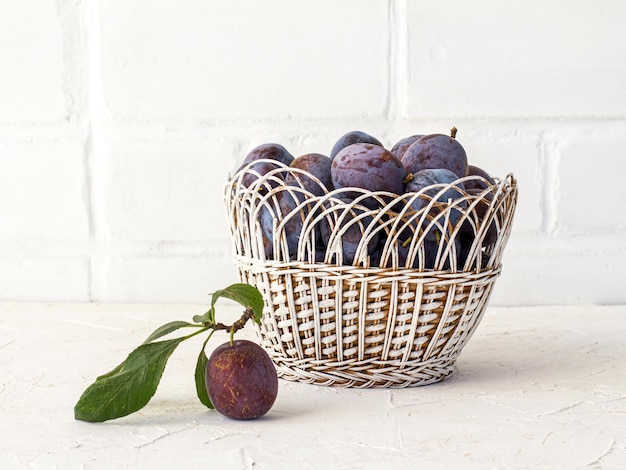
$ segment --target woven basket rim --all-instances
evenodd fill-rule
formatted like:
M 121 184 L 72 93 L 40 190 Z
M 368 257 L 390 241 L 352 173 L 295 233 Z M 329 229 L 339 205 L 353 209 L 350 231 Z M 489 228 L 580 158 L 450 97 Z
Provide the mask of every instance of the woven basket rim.
M 395 194 L 386 192 L 373 192 L 358 188 L 342 188 L 329 191 L 320 183 L 324 192 L 320 195 L 315 195 L 303 187 L 285 183 L 287 174 L 317 180 L 306 171 L 271 160 L 259 160 L 248 165 L 227 180 L 224 192 L 233 238 L 244 237 L 251 233 L 259 237 L 263 229 L 254 227 L 253 219 L 260 219 L 263 211 L 269 211 L 274 224 L 272 240 L 248 240 L 249 247 L 246 251 L 240 247 L 233 250 L 237 262 L 255 264 L 257 260 L 275 268 L 294 268 L 299 265 L 304 270 L 333 266 L 347 265 L 365 267 L 382 273 L 391 267 L 396 271 L 414 270 L 454 272 L 490 269 L 497 265 L 501 253 L 481 261 L 482 238 L 498 223 L 498 238 L 503 246 L 508 239 L 510 229 L 512 216 L 517 195 L 517 182 L 511 172 L 502 179 L 496 177 L 491 185 L 482 176 L 465 176 L 449 184 L 430 185 L 416 193 Z M 475 231 L 475 239 L 465 260 L 456 261 L 456 246 L 464 223 Z M 341 248 L 345 234 L 356 226 L 361 232 L 361 241 L 352 258 L 344 262 Z M 440 233 L 444 242 L 439 246 L 434 266 L 425 265 L 424 245 L 431 233 Z M 319 242 L 305 241 L 320 235 L 314 232 L 324 223 L 330 228 L 324 260 L 315 259 Z M 482 181 L 485 187 L 477 191 L 467 191 L 458 187 L 458 183 L 472 180 Z M 286 215 L 276 199 L 287 193 L 295 202 Z M 271 163 L 275 167 L 263 175 L 255 173 L 252 165 L 259 162 Z M 293 221 L 300 224 L 297 246 L 288 240 Z M 233 219 L 233 211 L 249 211 L 250 221 L 242 223 Z M 452 188 L 461 197 L 441 204 L 440 197 Z M 463 225 L 458 223 L 448 230 L 448 218 L 453 219 L 451 214 L 461 214 Z M 380 245 L 380 260 L 370 258 L 372 242 Z M 487 221 L 481 225 L 473 214 L 482 209 L 486 214 Z M 373 210 L 364 204 L 372 198 L 380 202 Z M 401 244 L 409 260 L 403 265 L 399 252 Z M 243 178 L 251 173 L 257 178 L 247 185 L 243 184 Z M 356 192 L 356 197 L 346 202 L 339 197 Z M 418 200 L 422 209 L 415 211 L 413 203 Z M 408 231 L 413 234 L 407 239 L 399 240 Z M 272 248 L 256 248 L 268 243 L 273 243 Z M 423 227 L 417 232 L 410 232 L 416 226 Z M 503 210 L 501 204 L 508 204 Z M 295 259 L 297 264 L 290 263 Z

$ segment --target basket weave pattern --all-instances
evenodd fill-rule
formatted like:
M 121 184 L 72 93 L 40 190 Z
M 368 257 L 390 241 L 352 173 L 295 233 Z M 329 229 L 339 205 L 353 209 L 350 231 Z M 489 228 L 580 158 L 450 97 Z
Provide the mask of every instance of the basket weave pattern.
M 274 212 L 272 249 L 269 254 L 259 218 L 262 208 L 277 208 L 280 194 L 294 189 L 284 185 L 285 175 L 297 171 L 277 165 L 276 170 L 258 176 L 252 184 L 242 184 L 243 177 L 255 171 L 251 168 L 238 174 L 226 184 L 225 199 L 234 249 L 233 257 L 241 281 L 257 286 L 266 303 L 262 320 L 257 330 L 260 341 L 274 362 L 281 378 L 316 384 L 364 388 L 375 387 L 403 387 L 437 382 L 452 374 L 459 354 L 478 326 L 501 268 L 500 259 L 509 236 L 517 198 L 517 183 L 511 175 L 479 194 L 465 194 L 459 203 L 442 205 L 431 195 L 404 196 L 373 194 L 387 203 L 366 209 L 370 219 L 361 219 L 362 242 L 352 264 L 341 263 L 341 246 L 346 227 L 337 221 L 350 209 L 340 198 L 342 191 L 323 192 L 318 197 L 301 188 L 300 206 L 290 213 Z M 420 247 L 433 227 L 440 228 L 439 250 L 432 269 L 423 268 L 424 251 Z M 461 259 L 456 243 L 462 222 L 473 231 L 474 243 Z M 400 233 L 406 235 L 407 226 L 412 230 L 409 251 L 416 261 L 406 267 L 399 260 Z M 296 220 L 300 236 L 296 248 L 288 246 L 289 220 Z M 420 212 L 403 210 L 416 197 L 424 197 L 430 203 Z M 368 255 L 368 244 L 375 236 L 383 250 L 376 257 Z M 331 235 L 321 241 L 317 228 L 322 222 L 331 225 Z M 453 226 L 449 223 L 452 210 L 462 213 L 461 220 Z M 485 245 L 488 230 L 497 231 L 495 242 Z M 319 259 L 320 246 L 324 244 L 324 260 Z M 357 216 L 352 224 L 360 223 Z

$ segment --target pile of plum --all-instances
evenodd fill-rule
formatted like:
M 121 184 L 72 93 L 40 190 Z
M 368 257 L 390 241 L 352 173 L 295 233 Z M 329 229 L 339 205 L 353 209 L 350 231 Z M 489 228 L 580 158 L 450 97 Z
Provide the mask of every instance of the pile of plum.
M 469 270 L 482 263 L 497 239 L 500 223 L 491 203 L 496 193 L 497 185 L 493 178 L 481 168 L 469 164 L 465 150 L 456 138 L 456 127 L 448 134 L 413 135 L 402 139 L 388 151 L 377 138 L 360 131 L 348 132 L 337 140 L 329 154 L 310 153 L 294 158 L 281 144 L 269 143 L 253 148 L 233 178 L 254 195 L 252 233 L 260 236 L 256 255 L 275 261 L 299 261 L 341 265 L 403 269 Z

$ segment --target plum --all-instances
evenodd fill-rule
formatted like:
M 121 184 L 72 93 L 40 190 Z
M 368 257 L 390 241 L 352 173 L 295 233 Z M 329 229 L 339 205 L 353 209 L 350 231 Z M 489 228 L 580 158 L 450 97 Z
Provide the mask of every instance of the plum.
M 290 167 L 304 170 L 316 178 L 322 183 L 323 187 L 315 180 L 305 175 L 289 173 L 285 179 L 286 184 L 302 187 L 316 196 L 322 196 L 325 192 L 324 188 L 330 192 L 333 188 L 331 173 L 331 162 L 330 158 L 324 155 L 316 153 L 309 153 L 298 157 L 291 162 Z
M 461 244 L 459 239 L 455 238 L 454 243 L 454 249 L 452 249 L 448 252 L 446 252 L 447 248 L 442 245 L 440 253 L 440 243 L 427 240 L 424 241 L 424 250 L 425 254 L 424 265 L 425 269 L 432 269 L 451 270 L 451 260 L 452 256 L 457 256 L 461 249 Z M 457 261 L 457 270 L 459 266 Z
M 258 220 L 260 227 L 263 247 L 263 251 L 265 255 L 265 259 L 273 259 L 274 221 L 276 217 L 266 204 L 259 208 L 258 216 Z
M 458 180 L 457 176 L 452 172 L 443 168 L 419 170 L 406 185 L 406 193 L 416 193 L 430 186 L 436 186 L 423 192 L 423 194 L 432 198 L 436 197 L 443 188 L 440 186 L 456 183 L 437 197 L 437 201 L 446 204 L 451 203 L 463 197 L 462 191 L 466 189 L 462 182 Z M 410 204 L 414 210 L 418 211 L 430 203 L 427 198 L 418 198 Z M 454 226 L 459 220 L 461 213 L 458 209 L 454 209 L 450 212 L 449 223 Z M 467 201 L 462 201 L 456 205 L 462 209 L 467 207 Z M 433 217 L 439 212 L 439 208 L 434 208 Z
M 438 185 L 447 185 L 453 183 L 459 179 L 456 174 L 446 169 L 441 168 L 439 169 L 428 169 L 422 170 L 413 174 L 411 180 L 406 184 L 406 193 L 417 192 L 429 186 Z M 446 202 L 450 199 L 454 200 L 463 195 L 454 187 L 465 190 L 464 183 L 460 181 L 450 188 L 439 197 L 437 201 Z M 429 196 L 433 197 L 439 192 L 441 188 L 433 188 L 426 191 Z
M 397 267 L 401 269 L 405 268 L 412 269 L 436 269 L 449 270 L 452 266 L 451 261 L 453 256 L 457 256 L 457 270 L 460 265 L 458 258 L 461 248 L 461 244 L 460 240 L 455 238 L 453 242 L 453 247 L 449 251 L 445 244 L 441 247 L 441 252 L 439 252 L 441 242 L 427 239 L 421 240 L 422 248 L 416 247 L 413 248 L 413 252 L 411 255 L 411 247 L 412 237 L 407 233 L 408 238 L 400 241 L 397 246 Z M 390 268 L 393 267 L 393 260 L 392 256 L 388 255 L 382 267 Z
M 451 136 L 440 134 L 431 134 L 421 137 L 408 147 L 402 156 L 401 160 L 408 174 L 413 173 L 426 169 L 446 169 L 451 171 L 457 175 L 457 177 L 462 177 L 467 175 L 468 167 L 467 155 L 464 149 L 455 137 L 456 133 L 454 128 Z
M 416 134 L 402 139 L 397 142 L 391 149 L 391 153 L 393 153 L 397 158 L 401 159 L 407 149 L 416 141 L 420 138 L 424 136 L 424 134 Z
M 341 150 L 336 156 L 332 163 L 331 170 L 332 181 L 335 188 L 357 187 L 370 191 L 385 191 L 400 195 L 403 191 L 403 181 L 406 175 L 405 169 L 400 160 L 387 150 L 380 146 L 364 143 L 355 143 Z
M 373 221 L 373 217 L 370 214 L 370 210 L 364 206 L 359 204 L 355 204 L 353 200 L 343 196 L 340 200 L 345 206 L 341 206 L 336 212 L 336 218 L 331 226 L 327 219 L 323 219 L 319 225 L 321 238 L 330 243 L 337 238 L 337 234 L 341 231 L 342 264 L 347 265 L 353 265 L 357 256 L 359 247 L 361 244 L 364 234 Z M 370 256 L 376 248 L 379 240 L 379 234 L 376 232 L 370 236 L 367 247 L 367 252 Z
M 278 379 L 275 367 L 266 351 L 256 343 L 246 340 L 236 340 L 219 345 L 209 357 L 206 369 L 205 382 L 209 398 L 217 411 L 228 417 L 239 420 L 255 419 L 264 415 L 270 410 L 276 399 L 278 391 Z
M 282 145 L 274 143 L 266 143 L 256 147 L 248 153 L 239 169 L 237 171 L 241 170 L 249 164 L 258 160 L 274 160 L 288 166 L 289 166 L 295 158 Z M 263 162 L 259 162 L 252 165 L 251 169 L 262 176 L 277 167 L 271 163 Z M 248 188 L 258 177 L 255 173 L 247 173 L 242 179 L 242 184 Z M 277 184 L 271 184 L 272 188 Z
M 339 138 L 333 146 L 330 155 L 331 160 L 334 160 L 335 156 L 343 149 L 346 147 L 356 143 L 367 143 L 383 147 L 383 144 L 379 140 L 372 136 L 364 132 L 360 131 L 350 131 Z
M 276 160 L 289 166 L 294 159 L 292 154 L 287 151 L 285 147 L 279 144 L 273 143 L 266 143 L 258 146 L 251 150 L 244 159 L 242 166 L 257 160 L 264 159 Z
M 467 208 L 467 202 L 463 200 L 457 203 L 453 202 L 463 197 L 464 184 L 458 180 L 457 175 L 448 169 L 426 169 L 413 174 L 412 180 L 406 184 L 406 193 L 416 193 L 424 189 L 434 185 L 439 185 L 422 192 L 430 198 L 434 198 L 444 189 L 440 186 L 456 183 L 436 198 L 438 202 L 444 204 L 452 203 L 459 207 L 450 210 L 448 219 L 449 229 L 453 228 L 458 222 L 462 214 L 460 208 Z M 432 241 L 439 241 L 442 235 L 441 225 L 446 222 L 445 218 L 442 214 L 443 210 L 441 206 L 434 206 L 429 213 L 431 218 L 437 218 L 438 224 L 436 227 L 430 229 L 425 238 Z M 414 200 L 411 204 L 411 208 L 418 212 L 429 204 L 428 198 L 420 198 Z M 423 224 L 428 225 L 430 220 L 425 220 Z
M 477 217 L 477 221 L 481 223 L 487 215 L 487 212 L 494 196 L 493 192 L 486 192 L 490 186 L 494 185 L 495 181 L 486 171 L 479 167 L 472 165 L 468 165 L 468 175 L 484 178 L 485 181 L 479 178 L 474 178 L 466 180 L 464 184 L 468 193 L 477 197 L 481 197 L 480 203 L 476 204 L 474 210 Z M 476 236 L 476 230 L 467 219 L 461 227 L 460 233 L 463 247 L 463 252 L 466 256 Z M 495 221 L 492 220 L 484 234 L 482 242 L 482 246 L 488 246 L 492 244 L 497 240 L 498 232 Z
M 487 189 L 488 185 L 490 186 L 495 184 L 495 182 L 491 176 L 487 172 L 481 168 L 470 164 L 468 168 L 467 176 L 477 176 L 485 179 L 487 183 L 477 178 L 473 178 L 464 182 L 465 188 L 468 190 L 478 190 L 482 191 Z
M 313 203 L 307 203 L 306 194 L 295 190 L 285 189 L 276 193 L 274 200 L 263 206 L 259 209 L 259 220 L 266 259 L 271 259 L 274 257 L 273 246 L 275 233 L 274 230 L 274 219 L 276 219 L 276 226 L 283 224 L 284 226 L 281 233 L 284 233 L 287 242 L 288 258 L 291 259 L 296 256 L 305 221 L 314 207 Z M 314 230 L 314 234 L 319 233 Z

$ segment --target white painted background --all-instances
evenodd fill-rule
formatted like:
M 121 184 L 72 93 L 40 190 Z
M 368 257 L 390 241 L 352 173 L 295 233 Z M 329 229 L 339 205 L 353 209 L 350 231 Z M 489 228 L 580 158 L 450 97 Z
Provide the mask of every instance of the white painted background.
M 519 209 L 492 305 L 626 303 L 623 274 L 626 263 L 626 241 L 624 173 L 626 166 L 626 2 L 621 0 L 440 1 L 394 0 L 221 0 L 217 1 L 187 0 L 30 0 L 21 2 L 2 0 L 0 10 L 0 300 L 75 301 L 207 302 L 209 293 L 235 280 L 221 195 L 224 180 L 253 146 L 270 141 L 282 143 L 295 155 L 311 152 L 328 153 L 336 138 L 350 129 L 365 130 L 389 145 L 412 133 L 446 132 L 454 125 L 471 161 L 500 176 L 513 171 L 520 184 Z

